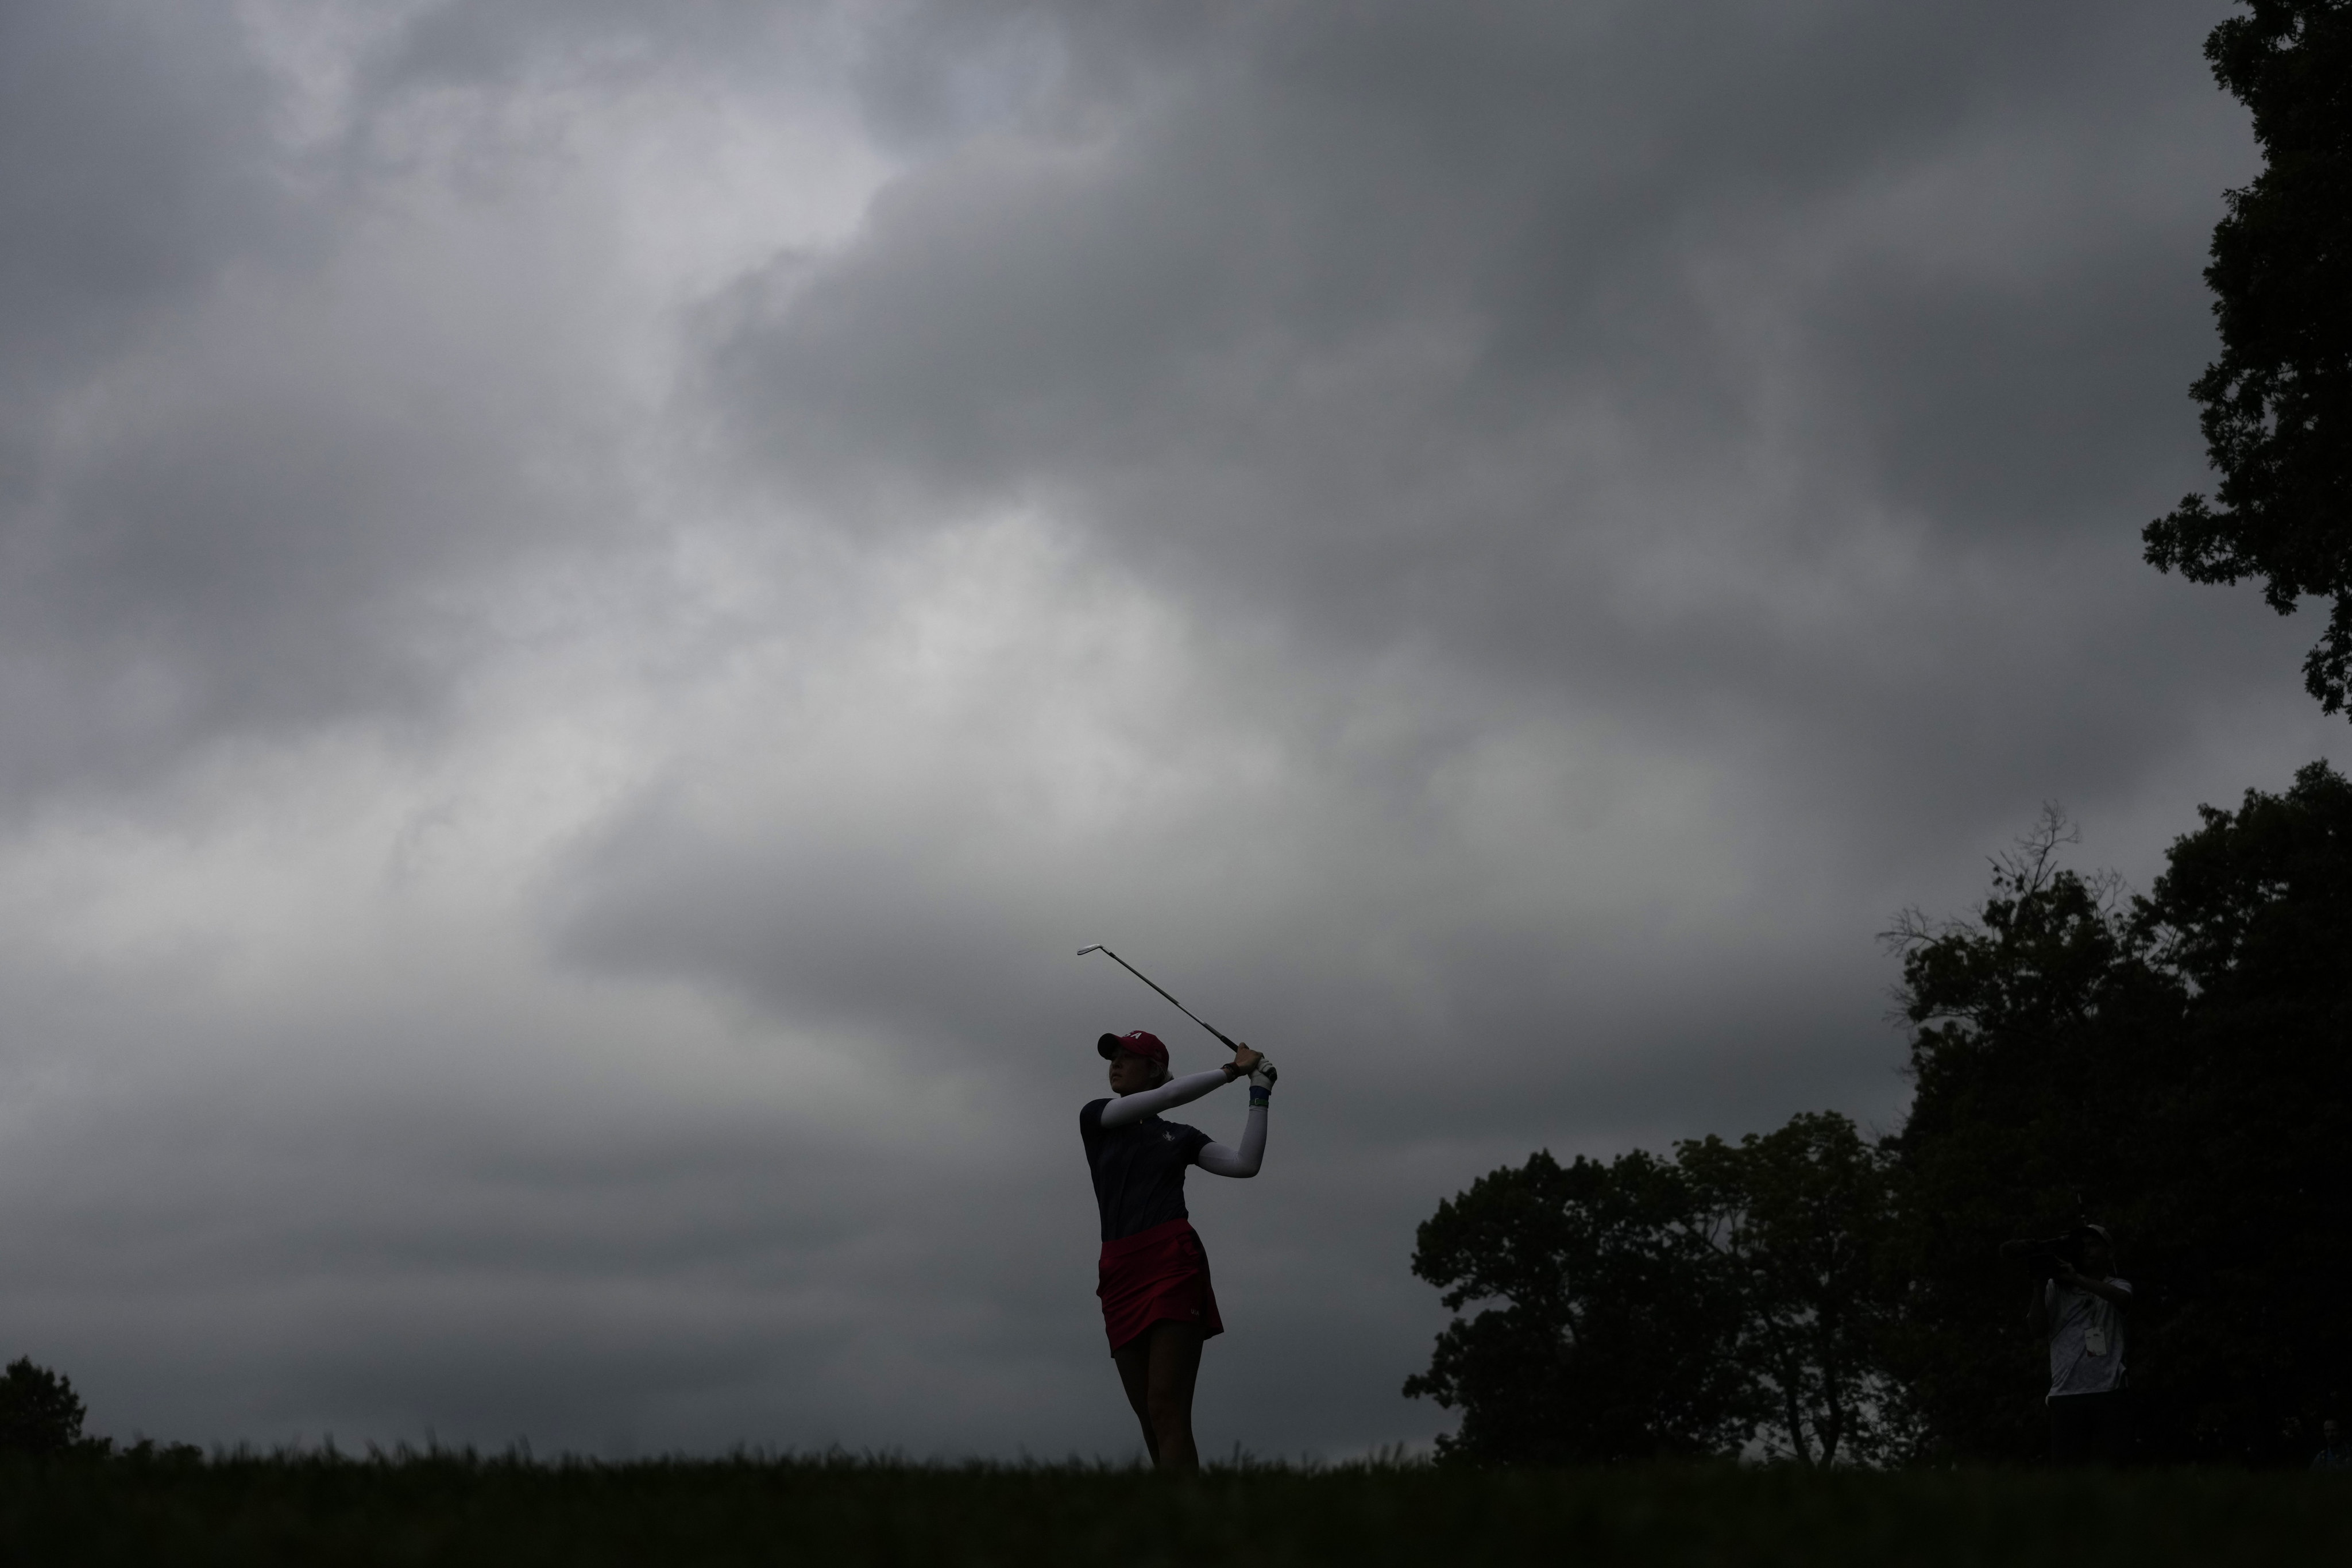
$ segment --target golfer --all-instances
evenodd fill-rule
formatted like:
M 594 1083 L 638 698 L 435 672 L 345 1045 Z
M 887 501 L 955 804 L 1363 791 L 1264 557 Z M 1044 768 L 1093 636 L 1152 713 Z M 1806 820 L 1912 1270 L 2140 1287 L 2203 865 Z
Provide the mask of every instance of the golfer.
M 1224 1068 L 1171 1079 L 1168 1048 L 1156 1036 L 1139 1031 L 1098 1039 L 1114 1097 L 1091 1101 L 1081 1110 L 1079 1125 L 1100 1214 L 1102 1244 L 1098 1288 L 1110 1349 L 1155 1467 L 1171 1472 L 1192 1472 L 1199 1467 L 1190 1416 L 1202 1343 L 1223 1331 L 1202 1243 L 1189 1223 L 1182 1193 L 1185 1171 L 1194 1164 L 1217 1175 L 1242 1178 L 1256 1175 L 1262 1162 L 1274 1069 L 1260 1053 L 1243 1044 Z M 1159 1113 L 1184 1105 L 1246 1075 L 1252 1083 L 1245 1129 L 1238 1150 L 1214 1142 L 1196 1128 L 1163 1121 Z

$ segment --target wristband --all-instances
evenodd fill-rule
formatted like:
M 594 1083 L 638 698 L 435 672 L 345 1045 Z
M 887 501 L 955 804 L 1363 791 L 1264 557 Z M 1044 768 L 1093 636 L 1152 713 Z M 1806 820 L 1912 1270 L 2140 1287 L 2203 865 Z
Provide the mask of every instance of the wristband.
M 1253 1085 L 1249 1092 L 1249 1104 L 1251 1109 L 1265 1109 L 1270 1103 L 1270 1088 Z

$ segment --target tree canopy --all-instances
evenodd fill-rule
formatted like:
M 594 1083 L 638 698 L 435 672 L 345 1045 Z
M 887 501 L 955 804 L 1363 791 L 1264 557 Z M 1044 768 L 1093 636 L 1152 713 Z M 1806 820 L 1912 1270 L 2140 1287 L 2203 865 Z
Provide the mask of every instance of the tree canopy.
M 2352 1264 L 2352 781 L 2314 763 L 2282 794 L 2248 791 L 2237 811 L 2204 807 L 2147 895 L 2060 864 L 2073 834 L 2055 812 L 1993 868 L 1990 893 L 1975 918 L 1940 922 L 1906 913 L 1895 930 L 1916 1097 L 1902 1129 L 1874 1144 L 1836 1114 L 1802 1113 L 1775 1131 L 1561 1164 L 1547 1152 L 1480 1179 L 1422 1226 L 1412 1267 L 1458 1314 L 1408 1390 L 1463 1412 L 1446 1455 L 1476 1461 L 1591 1460 L 1759 1451 L 1811 1463 L 2032 1458 L 2044 1450 L 2045 1346 L 2027 1310 L 2034 1281 L 1999 1255 L 2000 1242 L 2096 1218 L 2112 1227 L 2134 1293 L 2129 1365 L 2144 1447 L 2170 1459 L 2272 1459 L 2283 1422 L 2352 1417 L 2352 1347 L 2339 1329 Z
M 2352 1390 L 2352 1361 L 2336 1327 L 2352 1260 L 2352 1197 L 2343 1183 L 2352 1065 L 2352 783 L 2315 763 L 2281 795 L 2249 790 L 2237 812 L 2201 807 L 2202 826 L 2177 840 L 2150 893 L 2125 901 L 2113 881 L 2053 869 L 2054 824 L 1996 872 L 1996 890 L 1979 921 L 1907 933 L 1905 973 L 1916 1097 L 1894 1149 L 1907 1291 L 1892 1357 L 1944 1447 L 1969 1458 L 2030 1458 L 2041 1446 L 2037 1413 L 2014 1397 L 2040 1349 L 2018 1331 L 2025 1292 L 1986 1261 L 2000 1237 L 2100 1216 L 2117 1231 L 2123 1275 L 2135 1280 L 2133 1378 L 2144 1444 L 2174 1458 L 2258 1458 L 2287 1415 L 2312 1428 Z
M 45 1456 L 69 1452 L 82 1444 L 83 1404 L 67 1377 L 20 1356 L 0 1373 L 0 1454 Z
M 2327 626 L 2304 664 L 2307 688 L 2329 713 L 2345 710 L 2352 695 L 2352 0 L 2248 0 L 2251 14 L 2224 21 L 2209 35 L 2205 50 L 2219 83 L 2250 109 L 2265 166 L 2249 186 L 2226 193 L 2227 211 L 2214 231 L 2207 276 L 2222 351 L 2191 388 L 2217 479 L 2215 502 L 2195 493 L 2143 531 L 2149 563 L 2201 583 L 2263 579 L 2266 602 L 2284 615 L 2305 595 L 2333 600 Z
M 1696 1191 L 1716 1267 L 1735 1306 L 1734 1335 L 1722 1348 L 1744 1393 L 1750 1421 L 1747 1435 L 1767 1455 L 1808 1465 L 1896 1459 L 1907 1454 L 1917 1436 L 1905 1392 L 1885 1371 L 1884 1345 L 1895 1303 L 1885 1265 L 1895 1214 L 1885 1154 L 1842 1115 L 1802 1112 L 1772 1134 L 1749 1134 L 1735 1145 L 1715 1136 L 1677 1145 L 1678 1164 Z
M 1736 1302 L 1710 1262 L 1693 1185 L 1673 1163 L 1637 1151 L 1605 1163 L 1580 1157 L 1564 1167 L 1545 1152 L 1479 1179 L 1421 1226 L 1412 1271 L 1441 1289 L 1450 1311 L 1474 1302 L 1500 1302 L 1451 1326 L 1441 1335 L 1429 1370 L 1407 1381 L 1404 1392 L 1463 1412 L 1459 1431 L 1440 1443 L 1450 1457 L 1487 1461 L 1590 1462 L 1721 1453 L 1737 1447 L 1746 1424 L 1742 1391 L 1720 1349 L 1736 1328 Z
M 1580 1157 L 1564 1167 L 1545 1152 L 1480 1179 L 1422 1226 L 1413 1271 L 1444 1289 L 1447 1309 L 1497 1301 L 1441 1334 L 1430 1370 L 1408 1381 L 1405 1391 L 1464 1411 L 1459 1432 L 1440 1441 L 1448 1457 L 1484 1462 L 1581 1462 L 1734 1454 L 1749 1446 L 1806 1464 L 1898 1457 L 1909 1442 L 1903 1403 L 1877 1354 L 1888 1300 L 1879 1266 L 1890 1215 L 1884 1157 L 1843 1116 L 1801 1115 L 1771 1135 L 1684 1142 L 1670 1160 L 1636 1151 L 1605 1163 Z

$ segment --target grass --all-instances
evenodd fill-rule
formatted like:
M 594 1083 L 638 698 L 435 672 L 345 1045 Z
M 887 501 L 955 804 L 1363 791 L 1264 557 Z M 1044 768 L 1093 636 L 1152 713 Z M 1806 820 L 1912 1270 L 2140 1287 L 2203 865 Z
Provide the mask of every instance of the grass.
M 595 1464 L 436 1454 L 358 1460 L 330 1456 L 195 1456 L 0 1463 L 0 1563 L 104 1564 L 870 1564 L 1029 1568 L 1235 1564 L 2131 1564 L 2134 1568 L 2352 1560 L 2352 1484 L 2336 1476 L 2184 1471 L 2080 1475 L 1988 1471 L 1811 1475 L 1787 1468 L 1650 1468 L 1473 1473 L 1411 1466 L 1243 1467 L 1174 1484 L 1132 1470 L 1064 1465 L 938 1467 L 838 1458 Z

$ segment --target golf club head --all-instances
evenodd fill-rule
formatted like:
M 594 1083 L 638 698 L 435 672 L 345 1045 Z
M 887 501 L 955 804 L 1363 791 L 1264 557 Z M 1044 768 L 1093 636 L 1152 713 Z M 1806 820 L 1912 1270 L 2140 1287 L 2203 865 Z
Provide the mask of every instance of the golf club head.
M 1083 956 L 1097 951 L 1103 951 L 1102 944 L 1095 944 L 1077 950 L 1076 956 Z

